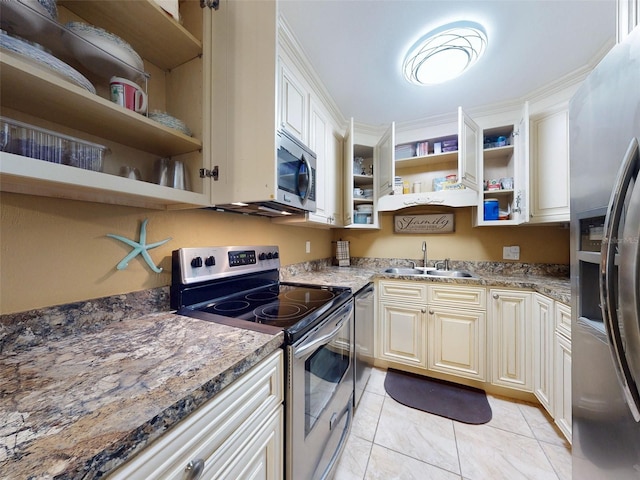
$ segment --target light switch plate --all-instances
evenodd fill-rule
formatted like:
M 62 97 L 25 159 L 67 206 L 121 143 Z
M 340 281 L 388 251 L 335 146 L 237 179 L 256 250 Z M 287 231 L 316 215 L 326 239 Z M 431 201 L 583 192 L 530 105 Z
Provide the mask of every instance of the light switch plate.
M 305 251 L 306 253 L 310 253 L 311 249 L 311 243 L 310 241 L 306 241 L 305 247 Z
M 518 246 L 504 246 L 503 249 L 503 259 L 508 260 L 519 260 L 520 256 L 520 247 Z

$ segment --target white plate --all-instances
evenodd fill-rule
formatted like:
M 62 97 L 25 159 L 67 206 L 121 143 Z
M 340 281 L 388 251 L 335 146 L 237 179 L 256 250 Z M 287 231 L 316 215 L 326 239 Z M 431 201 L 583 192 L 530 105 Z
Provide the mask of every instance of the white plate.
M 157 111 L 153 111 L 149 114 L 149 118 L 163 125 L 180 131 L 188 136 L 192 136 L 192 132 L 183 121 L 172 116 L 165 112 Z
M 107 78 L 118 76 L 137 82 L 143 76 L 144 66 L 143 60 L 133 48 L 125 41 L 119 37 L 98 27 L 80 22 L 68 22 L 65 27 L 71 34 L 64 33 L 63 40 L 74 56 L 85 68 L 94 73 Z
M 96 93 L 95 87 L 81 74 L 73 68 L 42 49 L 36 44 L 31 44 L 12 36 L 2 33 L 0 36 L 0 47 L 6 51 L 14 54 L 23 60 L 28 62 L 40 68 L 43 68 L 61 78 L 71 82 L 89 91 L 94 94 Z
M 42 0 L 45 5 L 38 1 L 34 0 L 5 0 L 0 2 L 0 20 L 2 29 L 10 33 L 26 37 L 52 33 L 57 30 L 55 22 L 57 18 L 57 11 L 55 1 L 53 5 Z

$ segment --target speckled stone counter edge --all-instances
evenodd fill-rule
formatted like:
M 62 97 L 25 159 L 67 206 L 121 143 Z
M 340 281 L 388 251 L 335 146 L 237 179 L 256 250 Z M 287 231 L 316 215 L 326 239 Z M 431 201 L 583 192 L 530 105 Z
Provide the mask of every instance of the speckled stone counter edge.
M 14 350 L 21 348 L 29 348 L 39 344 L 44 341 L 59 339 L 72 334 L 83 332 L 95 332 L 112 322 L 139 317 L 151 313 L 169 311 L 169 286 L 157 288 L 55 306 L 42 308 L 11 314 L 0 315 L 0 354 L 9 346 Z

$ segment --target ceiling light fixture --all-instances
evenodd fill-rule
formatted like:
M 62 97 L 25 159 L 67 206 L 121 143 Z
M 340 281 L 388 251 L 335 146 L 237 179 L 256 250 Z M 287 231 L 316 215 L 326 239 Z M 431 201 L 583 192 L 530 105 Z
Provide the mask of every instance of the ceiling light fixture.
M 411 83 L 418 85 L 435 85 L 457 77 L 474 64 L 484 53 L 487 43 L 487 37 L 483 27 L 475 22 L 460 21 L 444 25 L 430 32 L 424 36 L 410 48 L 403 64 L 404 77 Z

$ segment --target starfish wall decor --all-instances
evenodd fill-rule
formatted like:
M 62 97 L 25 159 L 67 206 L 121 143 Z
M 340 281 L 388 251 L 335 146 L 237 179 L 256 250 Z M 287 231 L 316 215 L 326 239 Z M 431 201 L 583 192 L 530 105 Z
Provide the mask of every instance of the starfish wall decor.
M 134 248 L 133 250 L 118 263 L 116 267 L 119 271 L 127 268 L 129 262 L 139 254 L 141 254 L 143 258 L 151 269 L 156 273 L 160 273 L 163 269 L 155 265 L 148 252 L 148 250 L 155 248 L 164 244 L 171 240 L 171 237 L 161 241 L 150 244 L 146 244 L 146 226 L 148 222 L 148 218 L 142 222 L 140 230 L 139 241 L 137 242 L 115 234 L 107 234 L 107 236 L 118 240 Z

